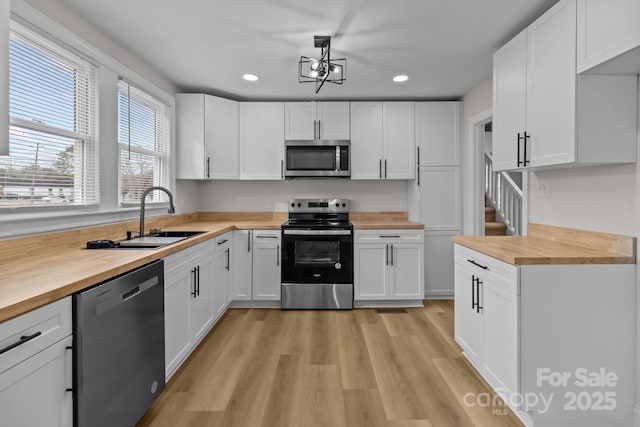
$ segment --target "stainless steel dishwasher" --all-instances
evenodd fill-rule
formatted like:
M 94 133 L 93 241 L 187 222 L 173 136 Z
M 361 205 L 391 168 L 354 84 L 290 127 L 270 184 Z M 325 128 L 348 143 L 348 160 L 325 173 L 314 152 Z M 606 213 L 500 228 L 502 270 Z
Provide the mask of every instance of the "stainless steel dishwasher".
M 74 323 L 74 359 L 75 363 L 74 388 L 74 426 L 79 427 L 90 426 L 94 427 L 109 426 L 129 427 L 135 425 L 165 387 L 164 334 L 164 262 L 159 260 L 114 278 L 106 282 L 74 295 L 73 303 Z

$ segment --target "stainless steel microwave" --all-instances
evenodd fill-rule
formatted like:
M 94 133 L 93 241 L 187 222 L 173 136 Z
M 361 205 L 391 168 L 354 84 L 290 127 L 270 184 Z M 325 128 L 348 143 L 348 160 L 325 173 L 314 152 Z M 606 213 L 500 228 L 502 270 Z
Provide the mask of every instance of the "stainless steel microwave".
M 287 140 L 285 143 L 285 178 L 317 178 L 326 177 L 349 178 L 351 174 L 350 169 L 350 141 L 346 140 Z

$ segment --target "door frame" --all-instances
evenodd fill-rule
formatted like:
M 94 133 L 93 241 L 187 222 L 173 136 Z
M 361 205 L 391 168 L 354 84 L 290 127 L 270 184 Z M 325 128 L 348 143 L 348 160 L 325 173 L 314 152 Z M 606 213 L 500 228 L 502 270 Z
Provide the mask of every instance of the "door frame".
M 470 158 L 469 188 L 472 194 L 470 198 L 471 202 L 472 227 L 471 234 L 480 236 L 484 234 L 484 195 L 485 191 L 484 162 L 484 152 L 483 148 L 484 136 L 484 125 L 493 121 L 492 108 L 489 108 L 471 117 L 468 121 L 467 135 Z M 528 191 L 529 171 L 526 169 L 522 169 L 522 191 L 523 195 L 522 206 L 522 236 L 528 235 Z

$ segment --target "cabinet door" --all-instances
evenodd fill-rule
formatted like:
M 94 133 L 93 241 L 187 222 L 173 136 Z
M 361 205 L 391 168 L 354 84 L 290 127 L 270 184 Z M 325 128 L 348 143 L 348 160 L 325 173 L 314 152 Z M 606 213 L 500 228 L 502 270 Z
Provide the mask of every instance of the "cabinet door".
M 169 378 L 188 354 L 193 344 L 191 332 L 190 321 L 191 300 L 194 298 L 192 294 L 195 288 L 194 276 L 194 272 L 188 268 L 182 268 L 178 267 L 173 271 L 167 272 L 165 276 L 165 370 L 166 378 Z
M 508 292 L 485 278 L 483 285 L 484 341 L 484 368 L 490 377 L 489 382 L 495 388 L 501 388 L 508 394 L 519 392 L 518 377 L 519 368 L 518 339 L 518 303 L 516 294 Z
M 287 102 L 284 104 L 285 112 L 285 130 L 284 139 L 291 140 L 312 140 L 317 138 L 316 106 L 311 102 Z
M 482 309 L 479 314 L 472 302 L 480 300 L 482 306 L 482 294 L 479 299 L 475 294 L 476 289 L 472 274 L 470 271 L 456 263 L 455 266 L 455 299 L 454 322 L 454 330 L 455 340 L 463 349 L 466 355 L 473 363 L 477 364 L 481 363 L 483 355 L 482 352 L 484 344 L 484 319 L 482 313 Z
M 177 179 L 206 179 L 205 131 L 205 94 L 176 94 L 176 135 Z
M 245 102 L 240 104 L 241 123 L 240 134 L 241 179 L 270 180 L 279 180 L 284 178 L 283 162 L 284 142 L 284 103 L 277 103 Z
M 383 177 L 386 179 L 411 179 L 415 178 L 415 165 L 414 112 L 414 103 L 410 102 L 385 102 L 383 105 L 383 150 L 384 154 L 383 169 Z
M 2 418 L 1 425 L 12 426 L 38 426 L 69 427 L 73 425 L 72 409 L 73 411 L 72 393 L 66 390 L 72 388 L 72 337 L 69 336 L 0 374 L 0 412 Z
M 461 228 L 461 197 L 460 192 L 461 184 L 459 167 L 454 166 L 452 167 L 438 167 L 420 168 L 420 218 L 426 229 L 435 230 L 456 230 Z
M 227 257 L 226 248 L 217 248 L 214 258 L 214 271 L 213 275 L 214 279 L 213 294 L 213 303 L 214 317 L 217 319 L 223 314 L 226 307 L 226 289 L 227 285 L 226 283 L 227 273 L 226 275 Z
M 316 106 L 317 110 L 318 129 L 317 138 L 329 140 L 350 140 L 350 109 L 349 102 L 318 102 Z
M 390 293 L 388 268 L 389 262 L 388 245 L 383 243 L 378 244 L 363 244 L 354 246 L 354 300 L 368 300 L 387 299 Z
M 382 164 L 383 160 L 382 143 L 382 117 L 383 111 L 381 102 L 352 102 L 350 115 L 351 137 L 351 179 L 382 179 Z
M 534 167 L 572 162 L 575 160 L 576 128 L 576 2 L 562 0 L 527 28 L 527 36 L 527 127 L 530 137 L 528 141 L 528 158 L 531 162 L 529 166 Z
M 526 127 L 527 71 L 527 33 L 525 29 L 494 54 L 493 63 L 493 163 L 495 171 L 514 169 L 518 167 L 518 153 L 523 160 L 523 153 L 517 151 L 524 149 L 518 138 L 518 133 L 522 138 Z
M 390 263 L 390 267 L 389 272 L 392 277 L 390 277 L 391 287 L 390 299 L 424 299 L 424 254 L 423 256 L 424 245 L 396 243 L 389 245 Z
M 280 244 L 272 243 L 264 244 L 255 244 L 253 248 L 253 300 L 274 300 L 279 301 L 281 298 L 280 249 Z
M 460 102 L 420 102 L 415 104 L 416 138 L 417 153 L 419 157 L 415 162 L 420 166 L 438 166 L 459 165 L 460 161 Z
M 239 135 L 239 106 L 238 102 L 212 96 L 205 95 L 205 133 L 206 155 L 206 177 L 212 179 L 238 179 Z
M 232 255 L 232 289 L 233 299 L 240 300 L 251 300 L 252 296 L 252 230 L 236 230 L 234 233 L 234 239 Z
M 198 342 L 208 331 L 214 320 L 214 313 L 213 304 L 215 280 L 214 271 L 214 263 L 215 259 L 213 255 L 202 258 L 198 265 L 199 269 L 193 277 L 197 280 L 196 287 L 197 291 L 195 296 L 191 298 L 191 331 L 194 338 L 194 342 Z
M 450 236 L 461 234 L 456 231 L 426 231 L 425 236 L 424 270 L 425 278 L 425 296 L 428 298 L 450 298 L 454 293 L 454 246 Z
M 577 5 L 577 72 L 581 73 L 640 45 L 640 3 L 636 0 L 578 0 Z M 631 74 L 636 74 L 637 67 Z

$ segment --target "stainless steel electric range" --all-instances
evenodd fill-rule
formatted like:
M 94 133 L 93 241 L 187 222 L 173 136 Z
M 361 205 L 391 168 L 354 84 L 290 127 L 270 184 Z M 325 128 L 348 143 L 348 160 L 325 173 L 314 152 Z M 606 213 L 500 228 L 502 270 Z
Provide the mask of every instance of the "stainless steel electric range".
M 283 309 L 353 309 L 353 227 L 349 220 L 349 199 L 291 199 L 289 203 L 289 220 L 282 225 L 282 262 L 281 266 L 282 288 L 281 300 Z

